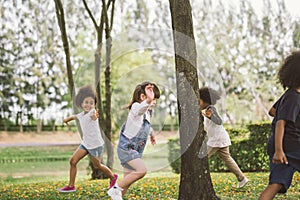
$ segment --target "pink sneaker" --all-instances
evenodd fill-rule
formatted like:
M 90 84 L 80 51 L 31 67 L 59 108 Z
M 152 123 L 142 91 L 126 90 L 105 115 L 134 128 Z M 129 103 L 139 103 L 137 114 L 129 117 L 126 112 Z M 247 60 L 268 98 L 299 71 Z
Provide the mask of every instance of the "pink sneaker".
M 71 192 L 75 192 L 76 190 L 75 186 L 66 186 L 64 187 L 59 189 L 59 192 L 66 193 Z
M 110 181 L 110 184 L 109 189 L 113 187 L 116 183 L 118 178 L 118 175 L 116 174 L 114 174 L 114 179 Z

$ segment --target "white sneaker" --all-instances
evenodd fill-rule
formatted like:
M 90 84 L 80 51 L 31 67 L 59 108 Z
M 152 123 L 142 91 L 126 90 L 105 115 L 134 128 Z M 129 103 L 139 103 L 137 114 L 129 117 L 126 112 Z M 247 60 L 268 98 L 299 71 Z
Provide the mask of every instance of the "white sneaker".
M 237 188 L 241 188 L 245 186 L 248 182 L 249 180 L 245 177 L 243 180 L 238 182 Z
M 116 185 L 114 186 L 107 191 L 109 192 L 107 192 L 109 196 L 110 196 L 112 200 L 122 200 L 122 188 L 121 188 Z

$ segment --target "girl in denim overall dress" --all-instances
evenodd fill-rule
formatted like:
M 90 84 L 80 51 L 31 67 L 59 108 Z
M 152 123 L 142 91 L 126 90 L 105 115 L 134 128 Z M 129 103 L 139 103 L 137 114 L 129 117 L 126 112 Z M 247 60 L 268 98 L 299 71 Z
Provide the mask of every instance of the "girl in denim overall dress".
M 150 135 L 151 143 L 155 145 L 155 138 L 153 134 L 151 134 L 151 127 L 150 120 L 152 109 L 156 103 L 156 99 L 160 98 L 160 93 L 158 88 L 155 84 L 148 82 L 144 82 L 144 83 L 137 85 L 134 91 L 133 95 L 132 100 L 128 107 L 130 111 L 128 115 L 127 119 L 125 123 L 121 128 L 119 141 L 117 149 L 118 156 L 124 169 L 124 177 L 122 181 L 121 181 L 108 191 L 109 196 L 114 200 L 118 200 L 122 199 L 122 195 L 126 195 L 125 194 L 131 184 L 140 179 L 146 175 L 147 170 L 142 160 L 142 155 L 149 135 Z

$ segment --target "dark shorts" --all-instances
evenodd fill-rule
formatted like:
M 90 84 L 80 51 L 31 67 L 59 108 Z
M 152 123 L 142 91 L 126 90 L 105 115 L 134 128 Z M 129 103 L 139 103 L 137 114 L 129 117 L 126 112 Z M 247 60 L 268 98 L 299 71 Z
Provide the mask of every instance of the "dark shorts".
M 99 158 L 100 157 L 101 157 L 103 150 L 103 146 L 100 146 L 96 148 L 92 149 L 87 149 L 84 145 L 80 144 L 79 148 L 87 151 L 91 156 Z
M 293 176 L 296 171 L 296 169 L 289 164 L 288 165 L 284 164 L 277 164 L 272 163 L 272 157 L 268 157 L 270 158 L 270 171 L 269 180 L 269 184 L 275 184 L 273 183 L 282 184 L 283 186 L 279 192 L 280 193 L 286 193 L 290 186 L 293 178 Z

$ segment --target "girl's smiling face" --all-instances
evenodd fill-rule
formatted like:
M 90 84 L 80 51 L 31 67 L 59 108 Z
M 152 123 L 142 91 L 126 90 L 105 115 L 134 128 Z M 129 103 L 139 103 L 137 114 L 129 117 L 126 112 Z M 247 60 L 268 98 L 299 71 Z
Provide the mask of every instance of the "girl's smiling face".
M 89 112 L 90 111 L 95 108 L 95 102 L 94 98 L 90 97 L 86 97 L 83 101 L 81 105 L 82 108 L 85 113 Z

